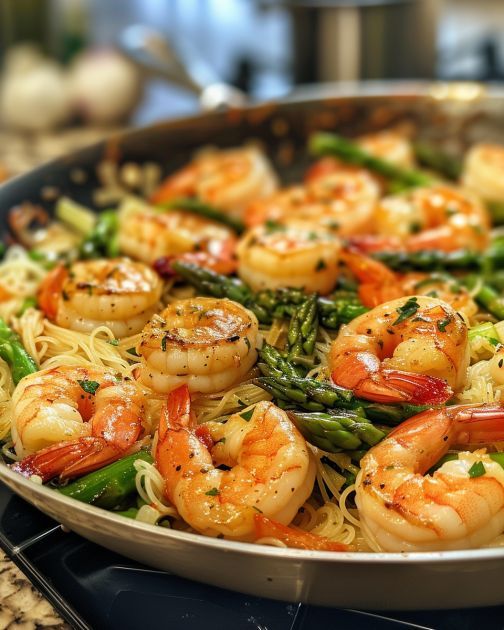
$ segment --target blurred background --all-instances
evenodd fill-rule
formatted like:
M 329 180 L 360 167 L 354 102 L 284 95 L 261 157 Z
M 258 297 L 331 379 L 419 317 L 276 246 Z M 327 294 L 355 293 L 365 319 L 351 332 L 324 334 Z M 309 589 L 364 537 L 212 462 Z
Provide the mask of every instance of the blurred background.
M 503 0 L 243 0 L 0 0 L 0 180 L 58 155 L 94 141 L 116 129 L 196 112 L 201 106 L 200 91 L 207 83 L 226 82 L 246 93 L 253 101 L 285 96 L 298 85 L 361 80 L 422 79 L 503 81 L 504 77 L 504 4 Z M 190 71 L 184 74 L 163 42 L 167 41 Z

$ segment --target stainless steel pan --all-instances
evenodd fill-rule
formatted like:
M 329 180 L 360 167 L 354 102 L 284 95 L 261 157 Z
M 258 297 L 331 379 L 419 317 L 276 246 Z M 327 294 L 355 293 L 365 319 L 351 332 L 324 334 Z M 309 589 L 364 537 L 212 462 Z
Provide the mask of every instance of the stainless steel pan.
M 368 554 L 315 552 L 272 548 L 229 542 L 148 526 L 72 500 L 25 480 L 0 464 L 0 478 L 18 494 L 69 528 L 97 543 L 152 566 L 168 570 L 188 578 L 260 596 L 332 606 L 381 609 L 446 608 L 503 604 L 502 570 L 504 566 L 504 549 L 408 554 Z M 367 85 L 356 91 L 328 88 L 304 92 L 282 102 L 230 109 L 216 113 L 207 113 L 121 134 L 102 143 L 56 161 L 9 182 L 0 188 L 0 215 L 4 224 L 9 207 L 26 200 L 52 206 L 40 196 L 46 186 L 56 187 L 60 193 L 88 203 L 97 163 L 105 156 L 114 156 L 121 161 L 157 161 L 168 171 L 186 162 L 195 149 L 207 144 L 226 146 L 238 145 L 249 139 L 260 140 L 277 167 L 284 181 L 295 181 L 309 161 L 304 149 L 308 135 L 314 130 L 328 129 L 347 134 L 358 134 L 396 125 L 407 125 L 413 134 L 438 141 L 449 147 L 461 150 L 472 142 L 482 139 L 504 142 L 504 93 L 473 86 L 402 85 Z M 73 184 L 69 173 L 76 167 L 88 171 L 90 178 L 85 186 Z

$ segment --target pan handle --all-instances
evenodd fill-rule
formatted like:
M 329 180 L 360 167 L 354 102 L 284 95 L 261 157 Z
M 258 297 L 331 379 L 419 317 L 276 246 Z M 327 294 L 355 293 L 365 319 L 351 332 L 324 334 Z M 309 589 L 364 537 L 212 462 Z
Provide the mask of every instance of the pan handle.
M 187 43 L 176 51 L 162 34 L 155 30 L 144 25 L 137 24 L 128 27 L 120 34 L 118 43 L 122 52 L 137 65 L 151 74 L 162 78 L 192 92 L 198 97 L 202 110 L 209 111 L 230 108 L 237 108 L 244 107 L 248 100 L 244 93 L 230 85 L 223 83 L 208 64 Z

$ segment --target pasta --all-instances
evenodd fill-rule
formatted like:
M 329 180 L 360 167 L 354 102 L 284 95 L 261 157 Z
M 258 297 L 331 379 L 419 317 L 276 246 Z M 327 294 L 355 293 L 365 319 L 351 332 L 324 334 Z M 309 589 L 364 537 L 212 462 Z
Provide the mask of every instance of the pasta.
M 490 231 L 491 217 L 482 199 L 451 182 L 428 180 L 428 173 L 411 171 L 420 185 L 403 193 L 377 195 L 388 184 L 363 166 L 357 169 L 327 156 L 314 164 L 298 187 L 279 190 L 274 168 L 257 148 L 206 153 L 161 183 L 150 200 L 128 198 L 96 219 L 91 210 L 83 233 L 67 199 L 46 231 L 57 235 L 57 246 L 28 233 L 17 209 L 13 226 L 15 239 L 0 263 L 0 436 L 4 460 L 15 470 L 41 484 L 51 480 L 72 497 L 73 480 L 79 476 L 93 484 L 95 469 L 119 466 L 135 487 L 106 507 L 145 523 L 234 540 L 329 551 L 417 551 L 503 544 L 504 494 L 504 304 L 499 278 L 492 276 L 492 256 L 502 248 L 502 233 Z M 453 532 L 445 511 L 459 509 L 448 500 L 436 518 L 440 530 L 433 534 L 423 510 L 428 502 L 438 509 L 432 488 L 448 483 L 469 501 L 476 477 L 498 481 L 486 490 L 492 510 L 485 522 L 475 521 L 467 537 Z M 397 163 L 412 168 L 413 150 L 409 140 L 393 133 L 352 142 L 331 138 L 333 154 L 354 152 L 357 165 L 364 151 L 375 154 L 375 168 L 395 154 L 394 142 L 408 159 Z M 423 494 L 417 505 L 410 505 L 401 484 L 415 483 Z M 374 195 L 366 195 L 366 224 L 356 183 L 365 182 Z M 465 180 L 473 183 L 475 151 Z M 478 178 L 484 178 L 484 164 L 478 164 Z M 99 491 L 92 500 L 100 505 Z

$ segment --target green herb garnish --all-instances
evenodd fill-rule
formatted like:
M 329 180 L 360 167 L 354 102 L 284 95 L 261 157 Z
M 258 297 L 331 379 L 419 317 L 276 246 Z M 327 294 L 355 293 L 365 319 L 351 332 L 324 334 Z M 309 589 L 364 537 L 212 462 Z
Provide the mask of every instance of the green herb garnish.
M 392 325 L 396 325 L 413 316 L 417 311 L 420 307 L 416 297 L 411 297 L 413 298 L 408 299 L 403 306 L 397 308 L 396 310 L 399 315 Z
M 217 488 L 214 487 L 205 493 L 205 495 L 210 496 L 217 496 L 221 493 L 220 492 Z
M 437 322 L 437 327 L 440 332 L 446 332 L 446 326 L 450 323 L 451 319 L 451 318 L 448 317 L 444 319 Z
M 254 410 L 253 408 L 239 414 L 244 420 L 248 422 L 252 417 Z
M 484 465 L 482 461 L 479 461 L 474 463 L 471 467 L 468 472 L 470 478 L 476 478 L 482 476 L 486 473 L 486 470 Z
M 96 394 L 96 392 L 100 385 L 99 383 L 95 381 L 85 380 L 78 380 L 77 382 L 84 391 L 89 394 L 94 395 Z

